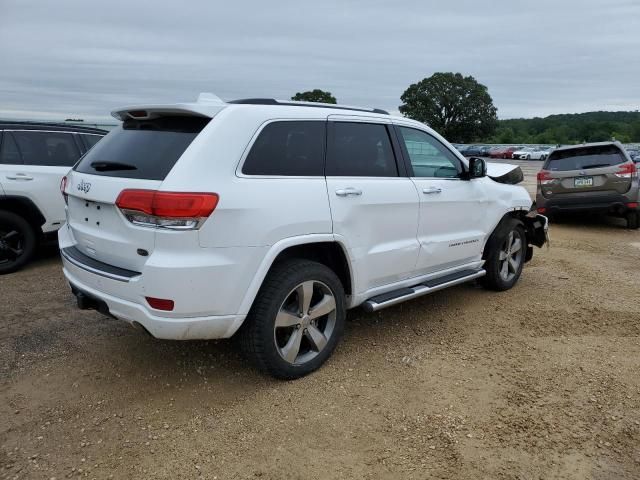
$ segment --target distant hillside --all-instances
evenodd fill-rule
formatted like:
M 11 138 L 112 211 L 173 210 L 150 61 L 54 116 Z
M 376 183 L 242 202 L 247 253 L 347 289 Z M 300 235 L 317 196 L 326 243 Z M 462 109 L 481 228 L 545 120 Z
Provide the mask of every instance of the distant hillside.
M 568 114 L 552 115 L 544 118 L 500 120 L 495 134 L 485 141 L 492 143 L 519 143 L 566 144 L 601 141 L 606 141 L 614 138 L 624 143 L 640 143 L 640 112 L 605 112 L 601 111 L 576 114 Z

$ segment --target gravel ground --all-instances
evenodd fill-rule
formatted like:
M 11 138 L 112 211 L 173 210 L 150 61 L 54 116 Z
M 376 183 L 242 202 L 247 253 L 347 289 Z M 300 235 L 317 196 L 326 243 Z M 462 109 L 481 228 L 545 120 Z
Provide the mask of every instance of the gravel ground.
M 296 382 L 281 382 L 262 376 L 246 365 L 231 342 L 168 342 L 155 340 L 117 320 L 76 309 L 63 279 L 56 250 L 50 249 L 25 271 L 0 278 L 0 467 L 0 478 L 140 478 L 395 479 L 399 478 L 496 479 L 640 479 L 640 322 L 639 285 L 640 233 L 626 230 L 620 221 L 553 224 L 551 249 L 537 250 L 516 288 L 504 293 L 487 292 L 470 283 L 373 314 L 350 311 L 345 337 L 331 360 L 318 372 Z

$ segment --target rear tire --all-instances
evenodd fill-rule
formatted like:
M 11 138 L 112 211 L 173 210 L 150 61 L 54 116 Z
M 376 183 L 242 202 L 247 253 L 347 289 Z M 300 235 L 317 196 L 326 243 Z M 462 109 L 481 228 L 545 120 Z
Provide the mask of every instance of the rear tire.
M 490 251 L 484 265 L 487 274 L 481 278 L 481 283 L 485 288 L 496 291 L 504 291 L 513 287 L 518 280 L 521 274 L 525 260 L 527 245 L 525 230 L 521 222 L 513 218 L 506 227 L 496 232 L 499 236 L 493 244 L 495 249 Z
M 638 229 L 640 226 L 640 212 L 635 211 L 633 212 L 629 212 L 626 214 L 627 228 L 630 229 Z
M 289 259 L 274 266 L 267 276 L 239 333 L 242 348 L 246 356 L 262 371 L 280 379 L 295 379 L 315 371 L 329 358 L 343 334 L 346 315 L 346 301 L 343 286 L 334 272 L 323 264 L 301 259 Z
M 0 275 L 14 272 L 18 270 L 31 260 L 35 252 L 37 244 L 37 237 L 34 228 L 22 217 L 11 212 L 5 211 L 0 211 Z

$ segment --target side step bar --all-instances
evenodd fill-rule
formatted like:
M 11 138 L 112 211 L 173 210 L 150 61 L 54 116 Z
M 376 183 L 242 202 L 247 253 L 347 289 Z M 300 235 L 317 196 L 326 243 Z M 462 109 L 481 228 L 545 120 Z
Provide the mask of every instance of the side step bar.
M 390 306 L 440 290 L 484 276 L 487 272 L 483 269 L 478 270 L 465 270 L 429 280 L 415 286 L 401 289 L 375 296 L 364 302 L 363 307 L 367 312 L 374 312 Z

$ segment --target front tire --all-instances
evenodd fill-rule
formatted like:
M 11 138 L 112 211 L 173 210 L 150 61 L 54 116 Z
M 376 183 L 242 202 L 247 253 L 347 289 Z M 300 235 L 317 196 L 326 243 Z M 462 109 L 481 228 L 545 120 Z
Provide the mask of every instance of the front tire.
M 521 222 L 515 219 L 510 222 L 508 226 L 499 232 L 499 236 L 493 244 L 493 251 L 489 252 L 488 258 L 486 259 L 484 267 L 487 273 L 481 280 L 484 287 L 496 291 L 504 291 L 512 288 L 518 280 L 521 274 L 525 260 L 527 244 L 525 231 Z
M 343 334 L 346 315 L 346 301 L 343 286 L 335 273 L 323 264 L 301 259 L 289 259 L 274 266 L 266 278 L 240 331 L 240 341 L 246 356 L 262 371 L 280 379 L 295 379 L 311 373 L 320 367 L 333 352 Z
M 24 266 L 33 256 L 35 252 L 37 244 L 37 237 L 34 228 L 22 217 L 11 212 L 5 211 L 0 211 L 0 275 L 15 272 Z

